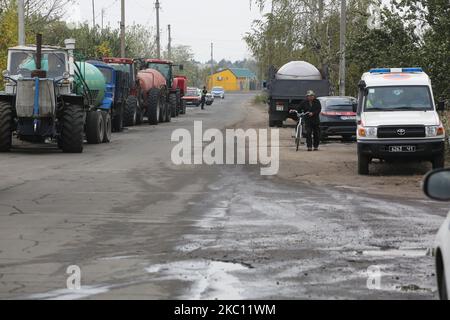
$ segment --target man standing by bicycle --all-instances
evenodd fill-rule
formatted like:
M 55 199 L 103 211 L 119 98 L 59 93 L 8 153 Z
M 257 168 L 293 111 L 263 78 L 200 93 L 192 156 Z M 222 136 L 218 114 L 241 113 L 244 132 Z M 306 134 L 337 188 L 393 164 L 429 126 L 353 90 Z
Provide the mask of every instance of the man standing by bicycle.
M 305 117 L 306 135 L 307 145 L 308 151 L 312 151 L 314 146 L 314 151 L 318 151 L 319 146 L 320 142 L 320 114 L 322 109 L 320 101 L 316 98 L 316 94 L 311 90 L 309 90 L 306 95 L 306 100 L 300 104 L 300 110 L 308 114 Z

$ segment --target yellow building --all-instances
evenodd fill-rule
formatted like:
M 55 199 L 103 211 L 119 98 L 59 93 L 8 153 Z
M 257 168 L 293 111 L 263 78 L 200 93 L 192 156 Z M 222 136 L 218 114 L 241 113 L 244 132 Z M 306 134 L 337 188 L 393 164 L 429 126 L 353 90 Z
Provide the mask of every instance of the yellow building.
M 217 72 L 213 76 L 209 76 L 207 81 L 208 85 L 208 90 L 210 90 L 214 87 L 218 86 L 223 87 L 225 91 L 244 91 L 255 90 L 257 86 L 257 78 L 255 74 L 251 71 L 247 69 L 235 68 L 229 68 Z

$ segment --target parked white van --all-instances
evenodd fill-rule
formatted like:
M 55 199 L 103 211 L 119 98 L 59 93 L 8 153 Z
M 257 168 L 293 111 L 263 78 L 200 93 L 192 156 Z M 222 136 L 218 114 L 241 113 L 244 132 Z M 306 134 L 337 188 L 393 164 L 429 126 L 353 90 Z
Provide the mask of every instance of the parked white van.
M 434 169 L 444 167 L 445 139 L 445 130 L 437 112 L 444 109 L 444 103 L 435 104 L 430 78 L 421 68 L 385 68 L 381 69 L 373 69 L 363 75 L 359 85 L 359 91 L 357 113 L 358 174 L 369 174 L 369 165 L 372 159 L 390 160 L 399 159 L 407 159 L 431 161 Z

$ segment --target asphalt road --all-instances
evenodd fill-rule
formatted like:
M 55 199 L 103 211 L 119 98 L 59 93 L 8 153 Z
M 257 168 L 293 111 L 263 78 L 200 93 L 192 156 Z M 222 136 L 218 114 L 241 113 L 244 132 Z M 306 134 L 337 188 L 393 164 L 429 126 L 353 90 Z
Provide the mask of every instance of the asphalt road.
M 144 125 L 114 135 L 112 144 L 86 146 L 84 154 L 66 155 L 47 147 L 37 149 L 24 146 L 0 157 L 0 299 L 175 299 L 343 299 L 432 299 L 437 297 L 433 261 L 426 253 L 445 214 L 445 207 L 422 199 L 408 200 L 397 197 L 376 197 L 354 192 L 289 183 L 274 177 L 261 177 L 256 166 L 174 166 L 169 155 L 174 145 L 170 140 L 173 130 L 183 127 L 193 132 L 193 120 L 202 120 L 204 129 L 230 127 L 250 116 L 247 107 L 252 95 L 236 94 L 216 103 L 204 111 L 190 107 L 187 115 L 155 127 Z M 74 265 L 81 269 L 81 290 L 67 290 L 67 268 Z M 368 290 L 367 283 L 369 266 L 382 271 L 378 290 Z

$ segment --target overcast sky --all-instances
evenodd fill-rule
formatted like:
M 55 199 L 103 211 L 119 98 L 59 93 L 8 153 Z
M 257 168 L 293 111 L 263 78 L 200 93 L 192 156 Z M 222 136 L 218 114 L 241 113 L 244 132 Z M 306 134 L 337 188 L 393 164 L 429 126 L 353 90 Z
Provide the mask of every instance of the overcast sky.
M 210 57 L 210 43 L 214 41 L 215 49 L 214 59 L 219 60 L 223 58 L 234 61 L 250 56 L 242 37 L 251 27 L 252 21 L 261 17 L 259 10 L 254 5 L 250 11 L 249 0 L 160 0 L 162 10 L 160 15 L 162 46 L 167 47 L 167 25 L 172 24 L 172 37 L 174 45 L 180 44 L 191 46 L 197 60 L 204 62 L 208 61 Z M 125 0 L 127 25 L 135 23 L 150 26 L 156 26 L 156 16 L 154 6 L 155 0 Z M 104 24 L 113 27 L 119 27 L 120 15 L 120 0 L 95 0 L 96 23 L 100 25 L 101 21 L 101 9 L 105 8 L 105 15 Z M 88 21 L 92 24 L 92 0 L 77 0 L 77 5 L 68 11 L 68 21 Z

